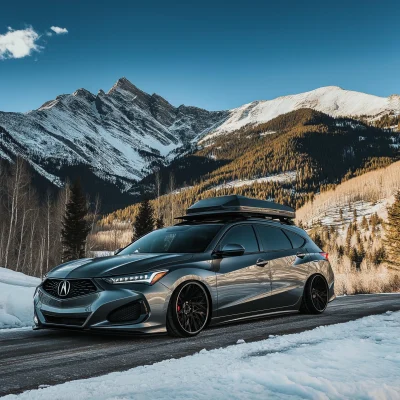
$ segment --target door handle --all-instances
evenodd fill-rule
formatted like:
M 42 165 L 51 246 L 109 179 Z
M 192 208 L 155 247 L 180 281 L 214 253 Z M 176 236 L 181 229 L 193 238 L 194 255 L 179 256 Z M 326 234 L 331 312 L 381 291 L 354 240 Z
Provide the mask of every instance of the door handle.
M 300 258 L 304 258 L 306 255 L 306 253 L 299 252 L 295 255 Z
M 256 265 L 260 267 L 263 267 L 267 265 L 269 261 L 263 260 L 264 259 L 259 259 L 256 261 Z

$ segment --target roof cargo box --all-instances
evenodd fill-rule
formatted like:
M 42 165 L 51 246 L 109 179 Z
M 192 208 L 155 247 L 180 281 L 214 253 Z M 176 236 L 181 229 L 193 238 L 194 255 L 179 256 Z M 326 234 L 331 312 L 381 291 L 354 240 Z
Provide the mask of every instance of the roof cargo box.
M 272 202 L 236 195 L 228 195 L 200 200 L 187 209 L 186 214 L 178 219 L 191 220 L 213 217 L 235 215 L 235 216 L 256 217 L 265 217 L 289 219 L 295 219 L 295 211 L 290 207 Z

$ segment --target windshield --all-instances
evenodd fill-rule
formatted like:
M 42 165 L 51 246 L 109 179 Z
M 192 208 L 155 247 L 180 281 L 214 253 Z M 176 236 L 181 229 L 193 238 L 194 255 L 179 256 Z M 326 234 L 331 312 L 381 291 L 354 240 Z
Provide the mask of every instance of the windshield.
M 223 224 L 210 224 L 206 225 L 192 225 L 174 226 L 154 231 L 137 240 L 121 251 L 118 255 L 127 255 L 135 253 L 199 253 L 204 252 L 212 240 L 221 228 Z

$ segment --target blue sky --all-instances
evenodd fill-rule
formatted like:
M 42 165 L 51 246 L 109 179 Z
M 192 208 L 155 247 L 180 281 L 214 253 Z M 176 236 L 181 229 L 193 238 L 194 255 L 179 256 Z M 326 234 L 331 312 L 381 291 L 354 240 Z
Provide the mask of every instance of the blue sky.
M 207 1 L 99 1 L 76 0 L 40 1 L 23 0 L 18 2 L 3 2 L 0 15 L 0 103 L 1 111 L 26 111 L 34 108 L 62 93 L 71 93 L 81 86 L 95 93 L 100 89 L 107 91 L 119 77 L 125 76 L 145 92 L 160 94 L 174 105 L 194 105 L 212 110 L 227 109 L 258 99 L 270 99 L 278 96 L 310 90 L 322 86 L 335 85 L 382 96 L 400 92 L 400 2 L 363 0 L 311 1 Z M 12 47 L 19 31 L 23 31 L 27 47 L 31 46 L 30 55 L 22 56 L 30 49 Z M 66 29 L 68 33 L 57 33 L 49 28 L 53 26 Z

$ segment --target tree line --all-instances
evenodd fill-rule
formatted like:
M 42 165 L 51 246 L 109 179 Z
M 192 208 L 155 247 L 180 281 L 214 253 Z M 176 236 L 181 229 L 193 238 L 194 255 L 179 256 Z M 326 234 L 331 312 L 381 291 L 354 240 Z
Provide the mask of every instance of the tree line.
M 58 190 L 39 193 L 32 183 L 32 175 L 29 165 L 19 157 L 12 163 L 0 162 L 0 267 L 8 268 L 34 276 L 42 276 L 53 267 L 63 262 L 83 257 L 90 251 L 91 243 L 87 241 L 88 233 L 93 230 L 100 211 L 100 202 L 97 198 L 91 206 L 89 200 L 84 194 L 79 181 L 66 185 Z

